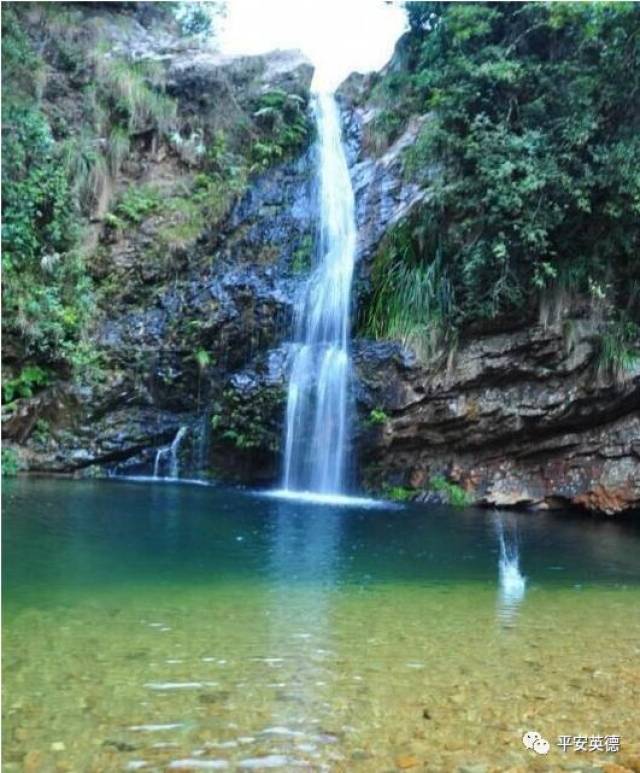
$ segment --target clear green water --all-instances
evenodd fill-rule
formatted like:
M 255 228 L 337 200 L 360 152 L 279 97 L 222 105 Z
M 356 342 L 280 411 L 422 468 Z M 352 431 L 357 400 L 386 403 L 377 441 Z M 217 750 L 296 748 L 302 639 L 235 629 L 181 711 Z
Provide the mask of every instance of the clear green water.
M 558 735 L 620 735 L 620 754 L 588 753 L 591 766 L 608 759 L 631 764 L 640 751 L 640 529 L 635 520 L 593 520 L 565 514 L 502 516 L 507 534 L 519 534 L 521 569 L 527 580 L 524 599 L 509 604 L 501 594 L 498 579 L 499 546 L 493 513 L 414 507 L 365 509 L 285 502 L 238 491 L 193 486 L 106 481 L 71 482 L 33 479 L 8 481 L 3 490 L 4 770 L 98 771 L 183 769 L 381 771 L 404 769 L 450 771 L 483 764 L 487 771 L 556 770 L 577 765 L 586 755 L 554 747 Z M 533 728 L 553 744 L 546 758 L 525 750 L 520 736 Z

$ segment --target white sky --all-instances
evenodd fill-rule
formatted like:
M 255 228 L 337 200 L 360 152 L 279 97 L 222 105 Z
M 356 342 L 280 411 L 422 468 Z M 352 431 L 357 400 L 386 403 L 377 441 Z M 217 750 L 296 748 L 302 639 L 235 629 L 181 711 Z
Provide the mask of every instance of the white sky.
M 405 12 L 401 3 L 386 3 L 382 0 L 228 0 L 226 17 L 223 21 L 219 42 L 222 52 L 232 54 L 255 54 L 277 49 L 300 48 L 316 66 L 314 88 L 333 89 L 353 71 L 365 72 L 381 68 L 390 59 L 395 42 L 407 26 Z

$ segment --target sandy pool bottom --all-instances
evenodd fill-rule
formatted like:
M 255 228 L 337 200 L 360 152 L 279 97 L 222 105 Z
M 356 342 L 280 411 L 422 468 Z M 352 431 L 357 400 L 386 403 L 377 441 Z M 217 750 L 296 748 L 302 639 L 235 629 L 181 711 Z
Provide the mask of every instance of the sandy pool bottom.
M 520 606 L 503 605 L 491 584 L 432 585 L 392 584 L 364 588 L 264 587 L 240 583 L 225 586 L 121 588 L 83 594 L 49 606 L 4 606 L 4 771 L 237 770 L 399 771 L 407 770 L 487 772 L 574 769 L 615 772 L 640 769 L 640 590 L 633 588 L 530 588 Z M 559 736 L 619 736 L 619 753 L 563 751 L 556 745 Z M 541 733 L 552 745 L 547 756 L 539 756 L 523 747 L 521 736 L 528 729 Z

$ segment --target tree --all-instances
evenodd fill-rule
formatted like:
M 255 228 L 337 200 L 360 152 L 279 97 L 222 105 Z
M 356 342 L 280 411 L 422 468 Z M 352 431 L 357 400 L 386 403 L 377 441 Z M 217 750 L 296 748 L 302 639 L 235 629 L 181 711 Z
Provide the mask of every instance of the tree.
M 430 187 L 432 193 L 418 217 L 391 242 L 379 259 L 378 276 L 400 264 L 422 272 L 437 259 L 438 271 L 451 290 L 441 316 L 461 326 L 515 312 L 533 314 L 541 296 L 557 288 L 597 301 L 607 315 L 626 326 L 640 322 L 640 173 L 640 5 L 633 3 L 408 3 L 411 55 L 403 59 L 404 70 L 392 69 L 376 87 L 381 109 L 395 116 L 393 131 L 397 134 L 413 112 L 430 115 L 406 159 L 407 175 Z M 416 287 L 415 277 L 408 271 L 407 282 Z M 433 182 L 433 166 L 441 170 Z M 392 308 L 387 299 L 379 308 Z

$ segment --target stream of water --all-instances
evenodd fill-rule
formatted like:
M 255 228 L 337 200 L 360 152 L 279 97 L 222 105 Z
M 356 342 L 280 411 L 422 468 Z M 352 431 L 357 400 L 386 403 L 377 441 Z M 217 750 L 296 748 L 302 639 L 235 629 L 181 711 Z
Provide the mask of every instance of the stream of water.
M 182 441 L 188 431 L 188 427 L 182 426 L 179 429 L 170 445 L 161 448 L 157 450 L 154 463 L 153 477 L 157 479 L 164 477 L 171 479 L 178 479 L 180 476 L 180 465 L 179 452 Z M 168 474 L 163 476 L 163 471 Z
M 345 488 L 345 461 L 349 437 L 349 328 L 350 300 L 356 242 L 354 197 L 341 135 L 339 112 L 333 93 L 317 93 L 314 104 L 318 136 L 319 213 L 320 219 L 319 262 L 309 280 L 297 314 L 294 345 L 287 401 L 284 476 L 284 491 L 304 491 L 325 494 L 341 494 Z

